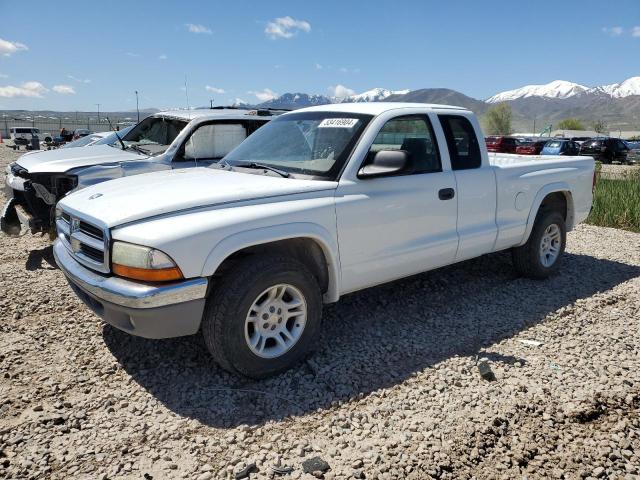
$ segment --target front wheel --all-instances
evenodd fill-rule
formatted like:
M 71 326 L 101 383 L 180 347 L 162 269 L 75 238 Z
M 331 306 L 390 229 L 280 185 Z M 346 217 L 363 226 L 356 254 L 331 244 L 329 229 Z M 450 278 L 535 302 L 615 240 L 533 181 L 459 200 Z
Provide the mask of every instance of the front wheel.
M 512 250 L 512 257 L 515 268 L 521 275 L 531 278 L 544 279 L 556 272 L 558 268 L 565 249 L 566 239 L 566 227 L 563 215 L 556 211 L 542 211 L 538 215 L 527 243 Z
M 229 371 L 254 378 L 264 378 L 288 369 L 307 355 L 315 344 L 320 331 L 322 304 L 320 288 L 316 279 L 304 264 L 292 258 L 280 256 L 262 256 L 258 253 L 239 262 L 213 286 L 213 290 L 207 302 L 203 319 L 202 332 L 206 346 L 220 366 Z

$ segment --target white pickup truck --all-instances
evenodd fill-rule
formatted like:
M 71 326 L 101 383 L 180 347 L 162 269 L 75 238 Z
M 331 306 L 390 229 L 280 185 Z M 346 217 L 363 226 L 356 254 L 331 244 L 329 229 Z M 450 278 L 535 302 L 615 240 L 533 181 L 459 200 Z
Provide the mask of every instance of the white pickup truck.
M 255 378 L 264 377 L 286 369 L 306 355 L 318 341 L 323 303 L 335 302 L 344 294 L 496 251 L 511 249 L 516 270 L 532 278 L 545 278 L 558 268 L 565 248 L 566 232 L 585 219 L 591 209 L 594 162 L 591 157 L 488 155 L 479 125 L 471 111 L 451 106 L 399 103 L 360 103 L 313 107 L 282 115 L 254 133 L 216 165 L 206 168 L 151 173 L 107 182 L 72 194 L 60 201 L 56 211 L 58 238 L 54 245 L 55 259 L 79 297 L 108 323 L 129 333 L 155 339 L 201 333 L 210 352 L 224 369 Z

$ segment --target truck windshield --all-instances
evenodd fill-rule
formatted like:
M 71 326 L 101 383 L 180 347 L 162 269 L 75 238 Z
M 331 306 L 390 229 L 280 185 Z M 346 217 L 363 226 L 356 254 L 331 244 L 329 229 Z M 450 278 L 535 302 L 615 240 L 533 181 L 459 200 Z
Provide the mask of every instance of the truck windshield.
M 143 120 L 122 138 L 125 146 L 139 150 L 150 155 L 156 155 L 165 151 L 187 124 L 186 121 L 158 116 L 152 116 Z
M 241 166 L 253 163 L 276 168 L 289 173 L 323 177 L 333 179 L 337 177 L 362 132 L 371 119 L 372 115 L 367 115 L 337 112 L 301 112 L 288 114 L 271 121 L 250 136 L 246 140 L 224 157 L 225 162 L 232 166 Z

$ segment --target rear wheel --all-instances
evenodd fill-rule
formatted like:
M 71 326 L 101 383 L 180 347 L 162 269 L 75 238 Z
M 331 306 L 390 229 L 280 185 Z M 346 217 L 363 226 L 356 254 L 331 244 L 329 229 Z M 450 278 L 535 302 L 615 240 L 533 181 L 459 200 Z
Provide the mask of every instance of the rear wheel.
M 288 369 L 307 355 L 315 344 L 320 331 L 322 305 L 320 288 L 316 279 L 303 263 L 288 257 L 262 257 L 256 254 L 241 261 L 216 284 L 208 300 L 203 319 L 202 332 L 206 346 L 217 362 L 226 370 L 254 378 L 264 378 Z
M 566 227 L 563 215 L 556 211 L 540 211 L 537 216 L 535 223 L 527 243 L 512 250 L 512 257 L 515 268 L 521 275 L 531 278 L 542 279 L 546 278 L 555 272 L 558 268 L 565 249 L 566 239 Z

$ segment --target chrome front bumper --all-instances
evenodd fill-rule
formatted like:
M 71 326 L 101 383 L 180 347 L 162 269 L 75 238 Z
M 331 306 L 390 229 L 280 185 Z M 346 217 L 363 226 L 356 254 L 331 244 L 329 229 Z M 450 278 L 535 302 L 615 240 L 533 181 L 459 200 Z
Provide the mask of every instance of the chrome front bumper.
M 54 243 L 53 250 L 55 260 L 77 295 L 97 314 L 108 323 L 129 333 L 148 338 L 166 338 L 193 334 L 198 331 L 203 313 L 208 284 L 207 278 L 195 278 L 167 284 L 147 284 L 126 280 L 118 277 L 102 275 L 92 271 L 76 261 L 58 238 Z

